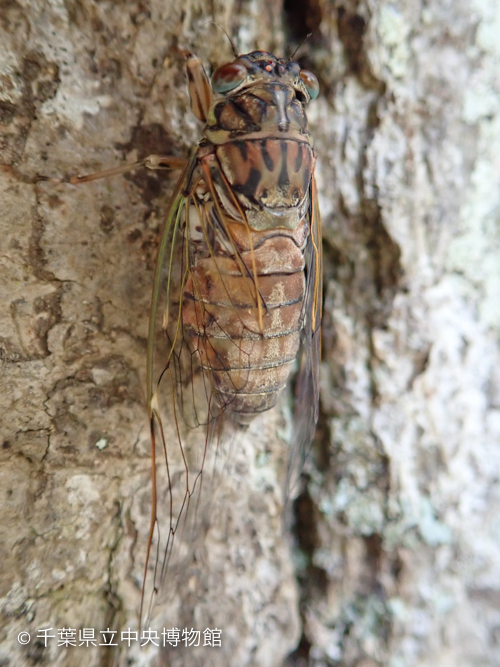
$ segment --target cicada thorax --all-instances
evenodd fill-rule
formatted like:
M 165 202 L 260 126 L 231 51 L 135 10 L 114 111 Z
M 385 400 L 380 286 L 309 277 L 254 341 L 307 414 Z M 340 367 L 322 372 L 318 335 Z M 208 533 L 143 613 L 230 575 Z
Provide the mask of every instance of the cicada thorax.
M 234 96 L 215 103 L 210 112 L 193 179 L 198 179 L 198 191 L 187 210 L 185 233 L 188 237 L 191 268 L 184 286 L 182 314 L 183 328 L 192 350 L 198 355 L 201 368 L 207 374 L 218 406 L 232 413 L 241 424 L 275 405 L 280 391 L 286 384 L 297 356 L 304 319 L 305 277 L 305 253 L 310 233 L 309 207 L 314 158 L 303 107 L 291 86 L 275 83 L 254 86 Z
M 294 229 L 303 219 L 309 206 L 309 191 L 313 174 L 314 156 L 304 108 L 292 88 L 283 84 L 273 83 L 266 86 L 258 86 L 215 104 L 208 120 L 216 120 L 215 125 L 208 125 L 204 133 L 213 144 L 222 171 L 233 193 L 244 210 L 249 227 L 253 230 L 283 227 Z M 231 211 L 232 199 L 220 188 L 226 207 Z

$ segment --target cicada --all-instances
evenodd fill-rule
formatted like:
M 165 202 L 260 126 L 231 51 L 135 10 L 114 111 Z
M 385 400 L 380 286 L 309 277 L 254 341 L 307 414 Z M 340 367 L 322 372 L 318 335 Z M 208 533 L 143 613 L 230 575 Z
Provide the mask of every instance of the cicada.
M 182 561 L 182 547 L 175 543 L 193 540 L 192 528 L 196 531 L 229 459 L 225 443 L 257 415 L 274 407 L 297 362 L 295 435 L 288 470 L 296 469 L 311 441 L 317 417 L 322 277 L 320 217 L 314 176 L 315 154 L 304 108 L 319 94 L 318 79 L 298 63 L 256 50 L 216 69 L 210 82 L 198 57 L 185 52 L 192 112 L 204 124 L 203 137 L 184 164 L 167 211 L 160 242 L 155 273 L 148 342 L 148 406 L 151 429 L 153 470 L 153 501 L 145 579 L 151 578 L 153 602 L 167 577 Z M 160 508 L 157 469 L 160 448 L 163 452 L 169 507 Z M 179 166 L 171 158 L 158 156 L 146 162 L 147 166 Z M 161 512 L 168 515 L 166 535 L 159 535 Z

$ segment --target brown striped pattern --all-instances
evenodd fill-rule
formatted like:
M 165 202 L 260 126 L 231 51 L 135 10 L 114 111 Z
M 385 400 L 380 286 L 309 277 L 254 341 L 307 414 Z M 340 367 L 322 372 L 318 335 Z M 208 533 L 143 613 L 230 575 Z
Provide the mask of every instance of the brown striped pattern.
M 235 141 L 217 147 L 216 153 L 224 173 L 233 189 L 246 207 L 260 205 L 271 209 L 296 207 L 307 196 L 312 174 L 313 159 L 311 146 L 307 143 L 293 140 L 275 139 L 263 139 L 256 141 Z

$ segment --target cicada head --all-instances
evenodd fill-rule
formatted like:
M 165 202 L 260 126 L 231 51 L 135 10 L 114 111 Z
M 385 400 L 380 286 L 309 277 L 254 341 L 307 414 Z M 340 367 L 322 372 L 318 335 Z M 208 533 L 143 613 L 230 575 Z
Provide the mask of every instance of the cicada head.
M 298 63 L 284 59 L 278 58 L 272 54 L 262 51 L 255 51 L 248 54 L 240 56 L 230 63 L 225 64 L 219 67 L 212 76 L 212 87 L 215 92 L 225 95 L 238 93 L 242 90 L 257 85 L 277 83 L 285 85 L 294 89 L 297 97 L 305 105 L 311 100 L 316 98 L 319 92 L 319 86 L 318 81 L 314 74 L 307 70 L 301 68 Z

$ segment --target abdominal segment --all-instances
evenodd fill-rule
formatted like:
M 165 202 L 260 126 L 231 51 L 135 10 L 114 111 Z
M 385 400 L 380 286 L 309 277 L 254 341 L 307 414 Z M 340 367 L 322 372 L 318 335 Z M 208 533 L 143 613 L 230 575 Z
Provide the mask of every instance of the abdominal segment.
M 280 391 L 286 384 L 299 349 L 305 287 L 304 260 L 303 252 L 308 235 L 307 224 L 303 221 L 296 230 L 275 229 L 262 232 L 247 231 L 241 223 L 231 223 L 232 249 L 218 245 L 215 253 L 200 252 L 193 262 L 184 288 L 182 313 L 183 329 L 190 348 L 198 356 L 201 367 L 208 375 L 212 391 L 221 408 L 229 409 L 240 422 L 249 421 L 253 416 L 274 406 Z

